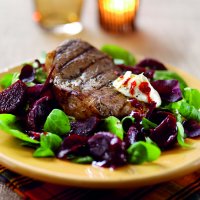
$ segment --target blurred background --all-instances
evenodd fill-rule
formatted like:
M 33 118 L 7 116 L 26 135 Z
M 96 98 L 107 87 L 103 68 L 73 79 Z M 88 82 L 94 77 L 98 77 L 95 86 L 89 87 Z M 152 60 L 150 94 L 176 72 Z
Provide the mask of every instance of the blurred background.
M 55 34 L 44 30 L 33 20 L 34 4 L 32 0 L 1 0 L 0 11 L 0 69 L 2 69 L 40 56 L 42 51 L 48 51 L 52 50 L 65 39 L 74 38 L 81 38 L 98 47 L 106 43 L 119 45 L 131 51 L 136 54 L 142 55 L 145 57 L 151 57 L 180 68 L 186 71 L 200 79 L 200 28 L 200 0 L 141 0 L 137 14 L 135 31 L 127 33 L 111 33 L 106 31 L 100 26 L 98 18 L 98 1 L 94 0 L 83 0 L 81 16 L 81 22 L 83 26 L 83 30 L 79 34 L 71 36 L 66 34 Z

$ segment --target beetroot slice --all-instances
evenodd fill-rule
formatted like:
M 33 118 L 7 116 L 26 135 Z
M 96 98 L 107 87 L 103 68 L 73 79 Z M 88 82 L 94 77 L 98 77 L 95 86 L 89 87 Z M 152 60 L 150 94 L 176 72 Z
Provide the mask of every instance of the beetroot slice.
M 162 120 L 158 126 L 154 129 L 151 129 L 150 132 L 150 139 L 152 139 L 160 148 L 165 149 L 166 149 L 170 147 L 174 144 L 175 144 L 177 135 L 176 120 L 175 116 L 172 114 L 168 112 L 160 111 L 161 112 L 157 112 L 157 118 L 161 118 L 154 121 L 160 121 L 162 118 Z
M 128 129 L 128 131 L 125 135 L 124 141 L 126 145 L 126 149 L 127 148 L 132 144 L 138 141 L 139 135 L 140 133 L 138 129 L 133 125 Z
M 191 138 L 200 137 L 200 122 L 198 122 L 195 120 L 190 119 L 190 120 L 185 121 L 183 124 L 185 132 L 187 136 L 187 137 Z
M 88 154 L 88 147 L 87 145 L 88 137 L 75 134 L 73 134 L 68 136 L 67 136 L 64 140 L 61 146 L 61 148 L 58 153 L 57 157 L 63 159 L 67 158 L 67 155 L 71 155 L 70 154 L 79 156 L 83 156 Z
M 24 82 L 30 82 L 34 81 L 35 77 L 35 70 L 31 65 L 27 64 L 26 65 L 25 64 L 21 70 L 21 72 L 19 76 L 19 79 L 23 81 Z
M 145 59 L 144 59 L 138 63 L 135 67 L 140 67 L 147 68 L 153 70 L 167 70 L 167 69 L 164 64 L 163 64 L 156 60 L 151 58 L 147 58 Z
M 115 168 L 115 167 L 124 165 L 127 161 L 126 157 L 125 144 L 125 143 L 118 138 L 118 137 L 113 134 L 109 132 L 98 132 L 88 140 L 89 149 L 92 156 L 95 160 L 94 164 L 98 165 L 98 166 Z
M 163 101 L 168 103 L 173 102 L 174 102 L 178 101 L 182 99 L 182 93 L 179 84 L 178 80 L 155 80 L 157 81 L 152 81 L 151 83 L 154 88 L 159 94 L 162 100 Z
M 47 117 L 51 111 L 54 107 L 52 100 L 52 99 L 47 96 L 44 96 L 35 102 L 28 113 L 27 118 L 27 126 L 28 130 L 37 131 L 41 131 L 42 128 Z
M 79 135 L 87 136 L 91 135 L 95 133 L 95 130 L 97 130 L 97 128 L 100 122 L 100 119 L 96 117 L 91 117 L 83 121 L 76 121 L 71 123 L 71 132 Z
M 20 80 L 19 80 L 13 84 L 9 87 L 0 93 L 0 113 L 11 113 L 15 114 L 18 111 L 23 107 L 25 101 L 25 97 L 27 86 Z
M 143 73 L 144 75 L 145 76 L 150 79 L 153 79 L 154 74 L 155 70 L 149 69 L 143 67 L 131 66 L 122 65 L 118 65 L 121 69 L 126 71 L 130 71 L 134 74 L 138 74 L 136 75 Z

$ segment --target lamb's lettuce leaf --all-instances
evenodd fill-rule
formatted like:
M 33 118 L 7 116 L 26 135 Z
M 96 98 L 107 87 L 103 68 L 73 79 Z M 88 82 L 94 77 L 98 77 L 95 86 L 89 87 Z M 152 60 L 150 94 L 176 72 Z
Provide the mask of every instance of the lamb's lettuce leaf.
M 20 131 L 20 128 L 17 122 L 17 117 L 15 115 L 9 114 L 0 114 L 0 130 L 2 130 L 7 133 L 23 141 L 36 144 L 39 144 L 39 141 L 35 140 L 31 138 L 26 134 Z
M 136 64 L 136 58 L 129 52 L 121 47 L 120 47 L 116 45 L 107 44 L 107 45 L 102 46 L 101 50 L 111 56 L 114 60 L 115 64 L 121 64 L 130 65 L 132 66 Z

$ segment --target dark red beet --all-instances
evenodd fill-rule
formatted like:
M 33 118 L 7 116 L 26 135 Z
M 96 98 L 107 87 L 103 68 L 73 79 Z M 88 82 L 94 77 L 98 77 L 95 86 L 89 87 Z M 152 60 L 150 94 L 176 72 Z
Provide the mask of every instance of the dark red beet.
M 155 70 L 150 69 L 146 69 L 142 67 L 133 66 L 119 65 L 118 65 L 120 68 L 126 71 L 130 71 L 134 74 L 139 74 L 143 73 L 147 78 L 152 79 L 153 79 L 153 77 Z
M 32 99 L 32 98 L 36 99 L 37 98 L 41 95 L 41 92 L 44 86 L 44 84 L 36 84 L 36 85 L 29 87 L 28 86 L 27 93 L 28 97 Z
M 159 94 L 162 100 L 163 101 L 167 103 L 174 102 L 178 101 L 182 99 L 182 93 L 180 89 L 179 82 L 176 80 L 155 80 L 157 81 L 152 81 L 151 83 L 154 88 Z
M 125 150 L 125 143 L 113 134 L 108 132 L 98 132 L 88 140 L 89 148 L 91 154 L 95 160 L 95 164 L 99 166 L 107 167 L 111 167 L 114 168 L 118 166 L 124 165 L 127 161 Z
M 35 100 L 40 98 L 44 96 L 48 96 L 50 98 L 48 99 L 53 99 L 53 94 L 51 90 L 51 85 L 49 84 L 47 88 L 47 85 L 44 91 L 44 84 L 36 84 L 36 85 L 29 87 L 28 87 L 27 91 L 27 95 L 30 102 L 35 101 Z
M 137 99 L 133 98 L 129 100 L 130 102 L 135 108 L 131 113 L 130 115 L 134 117 L 136 121 L 136 122 L 140 122 L 141 121 L 143 117 L 148 117 L 153 111 L 156 107 L 156 104 L 153 102 L 149 104 L 146 104 L 138 101 Z
M 91 117 L 86 120 L 84 121 L 76 121 L 71 123 L 71 133 L 74 133 L 80 135 L 87 136 L 93 134 L 96 130 L 100 122 L 100 119 L 96 117 Z
M 125 134 L 124 141 L 126 145 L 126 149 L 127 148 L 132 144 L 138 141 L 139 135 L 140 133 L 138 129 L 133 125 L 129 128 L 129 129 L 127 133 Z
M 54 107 L 52 100 L 48 96 L 44 96 L 35 102 L 29 111 L 27 117 L 27 128 L 30 130 L 35 131 L 39 131 L 41 130 L 46 119 L 46 118 Z
M 171 147 L 174 143 L 175 145 L 177 135 L 176 120 L 175 116 L 170 113 L 162 111 L 159 112 L 157 112 L 156 117 L 156 118 L 153 122 L 157 123 L 159 125 L 154 129 L 150 129 L 150 134 L 149 136 L 160 148 L 165 149 Z
M 27 86 L 20 80 L 19 80 L 13 84 L 9 87 L 0 93 L 0 113 L 14 113 L 14 114 L 18 112 L 24 105 L 26 93 Z
M 187 136 L 187 137 L 192 138 L 196 137 L 200 137 L 200 123 L 194 120 L 188 120 L 183 123 L 183 124 L 185 132 Z
M 136 65 L 135 67 L 139 67 L 146 68 L 153 70 L 167 70 L 167 69 L 163 64 L 158 61 L 154 59 L 149 58 L 145 58 L 147 59 L 144 59 L 137 64 Z
M 87 143 L 88 139 L 89 138 L 85 136 L 81 136 L 76 134 L 72 134 L 72 135 L 67 136 L 64 140 L 61 146 L 61 148 L 58 153 L 57 157 L 62 159 L 67 158 L 67 155 L 71 154 L 80 156 L 87 155 L 89 153 Z
M 21 72 L 19 76 L 19 79 L 23 81 L 24 82 L 30 82 L 34 81 L 35 77 L 35 70 L 31 65 L 27 64 L 26 65 L 25 64 L 21 70 Z

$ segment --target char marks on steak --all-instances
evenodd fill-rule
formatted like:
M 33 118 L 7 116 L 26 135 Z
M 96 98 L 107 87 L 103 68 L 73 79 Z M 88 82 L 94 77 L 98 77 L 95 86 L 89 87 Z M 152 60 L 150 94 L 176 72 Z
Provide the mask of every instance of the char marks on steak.
M 50 53 L 47 57 L 47 65 L 53 66 L 54 70 L 52 74 L 55 95 L 59 104 L 68 115 L 72 115 L 78 119 L 84 119 L 91 116 L 106 117 L 112 115 L 118 117 L 122 117 L 126 115 L 129 115 L 134 108 L 124 95 L 115 90 L 111 82 L 116 79 L 122 72 L 119 67 L 115 66 L 111 58 L 88 43 L 80 40 L 71 40 L 59 46 L 53 53 Z

